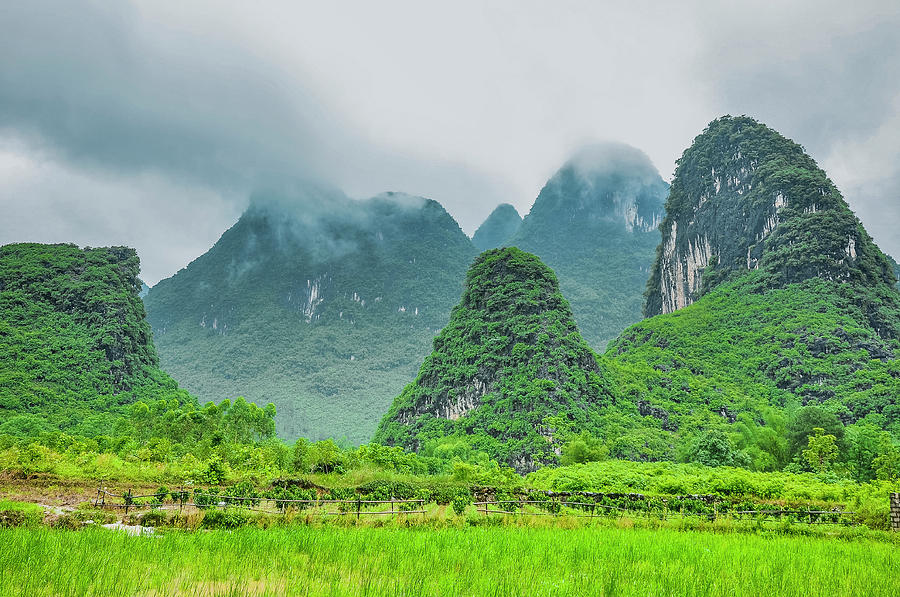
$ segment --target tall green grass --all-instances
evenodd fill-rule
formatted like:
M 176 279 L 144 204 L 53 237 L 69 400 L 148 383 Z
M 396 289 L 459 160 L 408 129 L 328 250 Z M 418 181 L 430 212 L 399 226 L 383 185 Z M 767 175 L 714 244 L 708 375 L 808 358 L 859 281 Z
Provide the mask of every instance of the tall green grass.
M 900 595 L 900 551 L 893 545 L 864 541 L 844 541 L 799 537 L 774 537 L 613 528 L 550 529 L 497 527 L 428 529 L 386 528 L 341 528 L 325 526 L 199 533 L 173 533 L 152 537 L 132 537 L 100 529 L 75 532 L 44 529 L 0 530 L 0 595 L 110 595 L 365 595 L 369 596 L 448 595 L 643 595 L 751 595 L 758 597 L 773 595 Z

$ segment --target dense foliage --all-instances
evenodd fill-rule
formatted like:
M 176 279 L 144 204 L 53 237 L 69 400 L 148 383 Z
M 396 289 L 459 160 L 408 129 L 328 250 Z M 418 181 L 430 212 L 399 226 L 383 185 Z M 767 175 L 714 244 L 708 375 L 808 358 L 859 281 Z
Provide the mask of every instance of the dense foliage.
M 385 195 L 362 203 L 330 196 L 322 199 L 329 209 L 258 199 L 212 249 L 171 278 L 156 284 L 145 300 L 163 367 L 203 401 L 242 395 L 258 403 L 274 402 L 278 408 L 277 429 L 283 438 L 344 438 L 356 444 L 367 442 L 392 399 L 412 377 L 460 292 L 464 271 L 477 251 L 449 214 L 437 202 L 400 195 Z
M 479 250 L 483 251 L 504 246 L 507 242 L 518 230 L 522 222 L 522 218 L 512 205 L 503 203 L 497 206 L 476 231 L 472 238 L 473 243 Z
M 591 430 L 597 410 L 610 401 L 610 394 L 594 355 L 580 335 L 553 272 L 532 255 L 513 248 L 489 250 L 478 257 L 466 276 L 466 289 L 449 322 L 434 342 L 434 351 L 426 359 L 415 382 L 407 386 L 388 411 L 375 436 L 375 441 L 419 450 L 452 442 L 454 437 L 465 438 L 467 444 L 519 470 L 532 470 L 540 463 L 555 462 L 559 436 L 570 429 Z
M 663 209 L 667 186 L 647 157 L 636 149 L 624 145 L 610 144 L 583 149 L 561 168 L 545 185 L 517 233 L 506 244 L 535 254 L 557 274 L 562 292 L 569 301 L 582 334 L 591 346 L 601 350 L 627 326 L 640 320 L 644 289 L 660 235 L 657 227 L 664 214 Z
M 4 428 L 32 427 L 32 431 L 61 428 L 86 435 L 109 433 L 117 416 L 138 400 L 174 400 L 190 403 L 193 399 L 158 367 L 158 361 L 140 297 L 139 263 L 135 250 L 124 247 L 81 249 L 73 245 L 14 244 L 0 247 L 0 434 Z

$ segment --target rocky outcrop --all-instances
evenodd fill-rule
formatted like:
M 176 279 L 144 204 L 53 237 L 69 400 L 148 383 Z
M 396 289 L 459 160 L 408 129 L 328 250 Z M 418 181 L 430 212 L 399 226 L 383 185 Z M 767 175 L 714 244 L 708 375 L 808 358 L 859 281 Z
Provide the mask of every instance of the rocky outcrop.
M 672 312 L 692 303 L 716 285 L 750 270 L 766 270 L 768 287 L 776 287 L 814 277 L 876 284 L 893 279 L 890 265 L 872 241 L 828 177 L 797 144 L 749 117 L 723 117 L 711 123 L 680 159 L 670 191 L 665 218 L 661 226 L 662 236 L 647 288 L 644 312 L 646 316 Z

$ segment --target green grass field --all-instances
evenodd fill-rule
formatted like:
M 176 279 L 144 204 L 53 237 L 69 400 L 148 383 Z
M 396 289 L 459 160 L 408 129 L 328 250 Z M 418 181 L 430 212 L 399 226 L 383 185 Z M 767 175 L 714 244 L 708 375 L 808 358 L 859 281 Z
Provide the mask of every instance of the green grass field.
M 597 527 L 573 529 L 514 527 L 458 528 L 353 528 L 300 526 L 291 528 L 243 529 L 232 532 L 175 532 L 149 537 L 130 537 L 120 532 L 92 529 L 74 532 L 41 528 L 0 530 L 0 596 L 101 595 L 192 595 L 201 596 L 226 595 L 578 595 L 752 595 L 756 597 L 775 595 L 900 595 L 900 548 L 886 543 L 815 538 Z

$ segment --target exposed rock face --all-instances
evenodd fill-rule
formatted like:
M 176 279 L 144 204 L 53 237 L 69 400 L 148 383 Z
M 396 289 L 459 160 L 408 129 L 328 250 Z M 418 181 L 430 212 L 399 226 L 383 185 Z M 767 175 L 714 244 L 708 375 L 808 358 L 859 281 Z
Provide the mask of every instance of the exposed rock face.
M 239 221 L 206 253 L 176 275 L 152 287 L 145 301 L 162 363 L 186 386 L 204 401 L 243 396 L 250 400 L 277 404 L 276 426 L 281 437 L 340 438 L 366 443 L 392 400 L 413 376 L 460 294 L 465 270 L 478 252 L 455 221 L 437 202 L 399 193 L 386 193 L 365 201 L 353 201 L 336 192 L 322 191 L 311 197 L 257 197 Z
M 557 171 L 542 190 L 518 232 L 507 244 L 536 254 L 558 274 L 562 291 L 571 303 L 578 324 L 587 342 L 600 349 L 629 325 L 640 320 L 646 282 L 660 238 L 658 227 L 664 215 L 664 203 L 668 187 L 645 154 L 627 145 L 609 143 L 584 148 Z
M 383 420 L 373 440 L 417 450 L 426 443 L 450 436 L 464 437 L 473 445 L 524 473 L 556 459 L 559 447 L 551 431 L 556 417 L 580 429 L 588 429 L 593 411 L 610 402 L 611 395 L 595 356 L 579 334 L 553 272 L 532 255 L 511 247 L 484 252 L 468 271 L 464 296 L 452 312 L 450 321 L 435 340 L 433 353 L 425 359 L 416 381 L 406 387 Z
M 501 204 L 495 208 L 474 234 L 472 240 L 476 247 L 482 251 L 504 246 L 507 242 L 518 230 L 522 222 L 522 218 L 513 206 L 509 204 Z
M 828 177 L 797 144 L 749 117 L 725 117 L 712 122 L 680 159 L 666 206 L 667 212 L 661 227 L 663 236 L 648 284 L 644 315 L 666 314 L 690 304 L 717 284 L 754 268 L 770 271 L 772 287 L 816 277 L 873 284 L 892 280 L 890 267 Z

